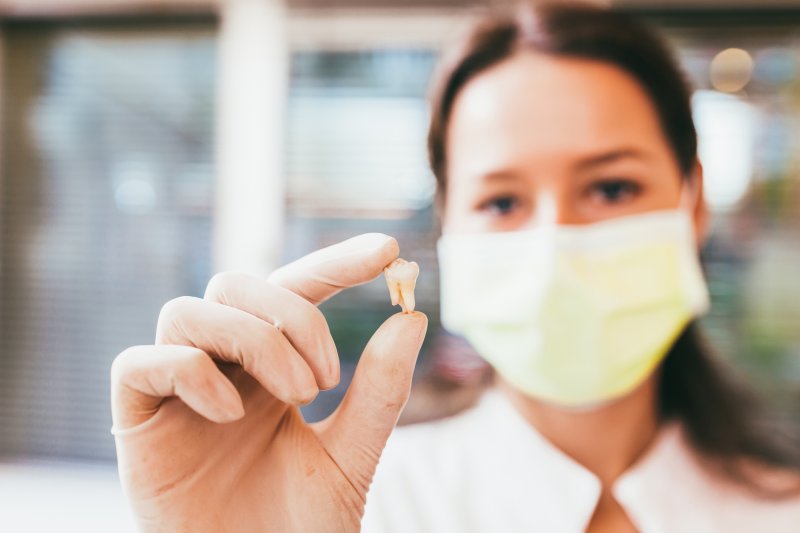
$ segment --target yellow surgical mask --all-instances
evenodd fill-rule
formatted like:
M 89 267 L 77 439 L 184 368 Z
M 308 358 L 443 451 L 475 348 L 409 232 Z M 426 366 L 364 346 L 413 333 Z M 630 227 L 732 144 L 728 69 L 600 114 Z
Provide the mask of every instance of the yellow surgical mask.
M 691 217 L 685 210 L 679 209 L 623 217 L 584 226 L 551 226 L 512 232 L 473 234 L 444 234 L 438 242 L 441 282 L 441 317 L 444 328 L 467 339 L 508 383 L 531 396 L 566 407 L 588 408 L 625 396 L 651 375 L 690 320 L 709 309 L 708 295 L 698 257 Z

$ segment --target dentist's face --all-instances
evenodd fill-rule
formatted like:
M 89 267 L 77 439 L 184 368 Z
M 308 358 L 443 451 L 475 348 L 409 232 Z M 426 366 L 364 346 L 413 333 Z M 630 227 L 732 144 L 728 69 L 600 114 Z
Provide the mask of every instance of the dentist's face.
M 550 56 L 523 51 L 478 75 L 463 87 L 454 103 L 447 132 L 447 177 L 444 218 L 444 232 L 484 232 L 516 230 L 544 224 L 586 224 L 621 216 L 677 207 L 683 202 L 697 203 L 698 198 L 682 198 L 684 180 L 676 159 L 661 128 L 655 108 L 642 87 L 632 77 L 616 66 L 596 61 Z M 696 209 L 696 227 L 701 227 L 702 209 Z

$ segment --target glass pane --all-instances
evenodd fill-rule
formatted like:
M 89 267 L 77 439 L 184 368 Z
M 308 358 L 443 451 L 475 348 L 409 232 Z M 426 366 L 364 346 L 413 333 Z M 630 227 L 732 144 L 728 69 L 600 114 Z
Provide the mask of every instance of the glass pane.
M 437 282 L 434 253 L 433 178 L 427 166 L 425 139 L 428 117 L 426 95 L 428 82 L 436 57 L 435 52 L 426 50 L 385 49 L 353 52 L 300 52 L 293 54 L 287 137 L 288 207 L 285 257 L 287 261 L 316 249 L 365 232 L 382 232 L 398 237 L 403 256 L 420 264 L 422 271 L 417 287 L 418 306 L 436 321 Z M 349 290 L 322 305 L 322 309 L 329 321 L 342 361 L 342 383 L 335 390 L 322 393 L 316 403 L 303 409 L 307 419 L 316 420 L 330 412 L 344 393 L 362 349 L 378 325 L 392 313 L 385 282 L 380 279 L 369 284 Z
M 7 29 L 5 46 L 4 133 L 0 231 L 2 262 L 0 318 L 0 367 L 0 453 L 4 455 L 108 459 L 114 456 L 109 407 L 109 368 L 114 356 L 127 346 L 151 342 L 159 309 L 167 299 L 183 294 L 201 295 L 210 274 L 215 43 L 212 23 L 191 26 L 104 30 L 91 27 L 68 29 L 23 25 Z
M 795 278 L 800 262 L 800 210 L 797 203 L 800 185 L 800 105 L 800 34 L 795 27 L 780 22 L 749 25 L 745 20 L 721 25 L 712 31 L 696 24 L 664 21 L 666 32 L 677 48 L 682 63 L 696 90 L 693 103 L 705 173 L 705 192 L 712 209 L 711 232 L 703 253 L 712 299 L 712 311 L 703 321 L 706 332 L 722 357 L 730 360 L 759 388 L 786 419 L 800 420 L 800 327 L 800 286 Z

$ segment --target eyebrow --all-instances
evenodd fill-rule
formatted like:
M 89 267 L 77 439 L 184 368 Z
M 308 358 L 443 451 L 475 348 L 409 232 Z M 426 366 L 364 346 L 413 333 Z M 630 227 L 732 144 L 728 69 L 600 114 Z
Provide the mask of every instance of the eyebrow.
M 483 182 L 502 181 L 514 181 L 517 177 L 513 170 L 497 170 L 481 173 L 476 174 L 476 176 L 479 180 Z
M 611 163 L 628 158 L 643 160 L 648 160 L 652 158 L 647 152 L 637 148 L 631 147 L 625 147 L 595 154 L 582 158 L 574 164 L 574 168 L 578 171 L 585 170 Z M 481 181 L 485 183 L 495 181 L 513 181 L 517 179 L 518 175 L 513 169 L 500 169 L 491 171 L 478 173 L 475 176 Z
M 590 168 L 607 164 L 623 159 L 631 158 L 643 160 L 651 159 L 648 153 L 636 148 L 631 147 L 617 149 L 593 155 L 582 159 L 574 165 L 577 170 L 585 170 Z

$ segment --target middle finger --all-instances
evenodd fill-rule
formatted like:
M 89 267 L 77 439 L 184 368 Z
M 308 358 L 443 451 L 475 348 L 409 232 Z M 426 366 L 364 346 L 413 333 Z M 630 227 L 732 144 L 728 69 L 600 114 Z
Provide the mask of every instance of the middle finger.
M 320 389 L 328 389 L 337 385 L 339 380 L 339 361 L 337 351 L 326 320 L 318 308 L 300 296 L 287 289 L 246 274 L 231 272 L 216 274 L 209 283 L 205 293 L 204 299 L 239 309 L 273 325 L 282 332 L 311 368 Z
M 191 297 L 179 297 L 165 304 L 159 316 L 156 337 L 156 345 L 183 345 L 194 346 L 219 359 L 239 364 L 260 383 L 265 389 L 284 402 L 292 404 L 309 403 L 319 393 L 313 374 L 307 364 L 281 332 L 272 325 L 244 311 L 217 303 Z

